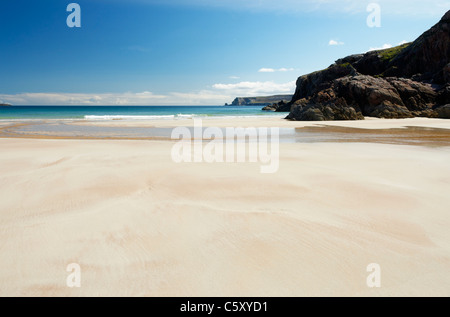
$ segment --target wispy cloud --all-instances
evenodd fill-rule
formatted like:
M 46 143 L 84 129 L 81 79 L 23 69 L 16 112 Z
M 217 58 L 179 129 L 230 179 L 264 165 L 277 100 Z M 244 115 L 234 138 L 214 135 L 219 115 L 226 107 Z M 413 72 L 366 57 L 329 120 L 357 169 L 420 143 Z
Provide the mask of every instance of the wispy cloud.
M 344 45 L 344 42 L 340 42 L 335 40 L 330 40 L 328 44 L 330 46 L 337 46 Z
M 258 72 L 267 73 L 271 73 L 275 72 L 275 69 L 271 68 L 262 68 L 258 70 Z
M 164 95 L 156 95 L 151 92 L 145 91 L 138 93 L 133 93 L 129 92 L 123 93 L 107 93 L 95 94 L 73 93 L 25 93 L 6 95 L 8 94 L 1 94 L 0 98 L 6 100 L 10 103 L 17 105 L 123 105 L 128 104 L 133 105 L 137 104 L 158 103 L 163 102 L 168 97 Z
M 230 79 L 240 79 L 240 77 L 236 76 L 229 76 Z
M 281 68 L 277 69 L 271 68 L 262 68 L 258 70 L 258 72 L 265 73 L 284 72 L 293 71 L 294 71 L 294 68 Z
M 10 103 L 14 105 L 219 105 L 228 102 L 238 96 L 252 96 L 267 95 L 293 92 L 295 88 L 295 81 L 284 83 L 276 83 L 271 81 L 265 82 L 253 82 L 246 81 L 232 84 L 215 84 L 209 89 L 191 92 L 172 92 L 165 94 L 157 94 L 147 91 L 136 93 L 131 92 L 119 93 L 101 93 L 97 94 L 77 93 L 30 93 L 8 94 L 0 94 L 0 100 L 5 103 Z
M 293 71 L 296 69 L 292 68 L 281 68 L 277 70 L 280 72 L 286 72 Z

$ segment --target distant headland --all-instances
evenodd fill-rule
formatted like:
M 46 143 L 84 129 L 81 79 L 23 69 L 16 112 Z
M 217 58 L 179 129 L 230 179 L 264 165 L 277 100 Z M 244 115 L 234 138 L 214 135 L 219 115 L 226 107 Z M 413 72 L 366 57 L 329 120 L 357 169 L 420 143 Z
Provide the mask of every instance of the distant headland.
M 224 104 L 227 106 L 266 106 L 275 103 L 284 102 L 288 102 L 292 100 L 293 95 L 273 95 L 275 96 L 271 96 L 249 97 L 239 97 L 235 98 L 233 102 L 230 104 Z
M 6 103 L 0 103 L 0 107 L 10 107 L 13 105 Z

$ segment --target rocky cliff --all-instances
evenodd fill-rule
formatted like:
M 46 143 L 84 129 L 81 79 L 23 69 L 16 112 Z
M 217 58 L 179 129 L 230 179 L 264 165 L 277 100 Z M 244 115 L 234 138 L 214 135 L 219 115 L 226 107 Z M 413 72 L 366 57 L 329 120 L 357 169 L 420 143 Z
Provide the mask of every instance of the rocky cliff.
M 330 120 L 360 120 L 367 116 L 386 118 L 406 118 L 418 116 L 431 117 L 450 118 L 450 10 L 438 23 L 412 43 L 384 50 L 372 51 L 364 54 L 354 55 L 338 60 L 327 69 L 303 76 L 298 78 L 295 93 L 291 101 L 287 103 L 278 103 L 264 109 L 278 111 L 289 111 L 288 120 L 311 120 L 315 121 Z

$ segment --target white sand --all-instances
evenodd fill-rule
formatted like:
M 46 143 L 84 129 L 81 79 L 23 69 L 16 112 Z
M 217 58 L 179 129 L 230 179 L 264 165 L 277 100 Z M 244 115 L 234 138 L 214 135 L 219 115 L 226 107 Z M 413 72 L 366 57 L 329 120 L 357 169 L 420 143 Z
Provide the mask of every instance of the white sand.
M 149 141 L 113 141 L 0 139 L 0 296 L 28 295 L 33 296 L 293 296 L 409 296 L 424 295 L 450 296 L 450 147 L 431 148 L 414 146 L 354 143 L 282 144 L 280 150 L 280 168 L 277 174 L 259 174 L 259 164 L 173 163 L 170 154 L 173 142 Z M 81 288 L 68 288 L 66 266 L 74 262 L 81 265 Z M 366 266 L 370 263 L 381 264 L 381 288 L 368 288 Z

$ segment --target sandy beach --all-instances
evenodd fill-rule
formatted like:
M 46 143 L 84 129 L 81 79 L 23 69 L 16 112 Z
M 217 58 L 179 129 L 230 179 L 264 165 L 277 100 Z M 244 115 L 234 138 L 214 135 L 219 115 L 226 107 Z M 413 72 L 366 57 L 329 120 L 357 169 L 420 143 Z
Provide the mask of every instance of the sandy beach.
M 261 174 L 257 163 L 175 163 L 171 158 L 172 140 L 102 140 L 2 137 L 0 141 L 0 296 L 450 296 L 450 150 L 448 134 L 450 121 L 420 118 L 403 120 L 374 119 L 357 122 L 304 123 L 270 119 L 233 119 L 232 126 L 288 127 L 292 128 L 328 126 L 363 129 L 405 129 L 409 127 L 446 130 L 438 136 L 448 145 L 420 143 L 413 145 L 378 142 L 321 142 L 280 144 L 279 171 L 273 174 Z M 167 127 L 192 126 L 192 120 L 71 122 L 74 125 Z M 70 288 L 66 286 L 67 266 L 75 262 L 81 267 L 81 288 Z M 366 282 L 369 263 L 378 263 L 381 269 L 381 288 L 369 288 Z M 231 126 L 226 120 L 214 120 L 207 125 L 221 127 Z M 1 122 L 0 129 L 11 123 Z

